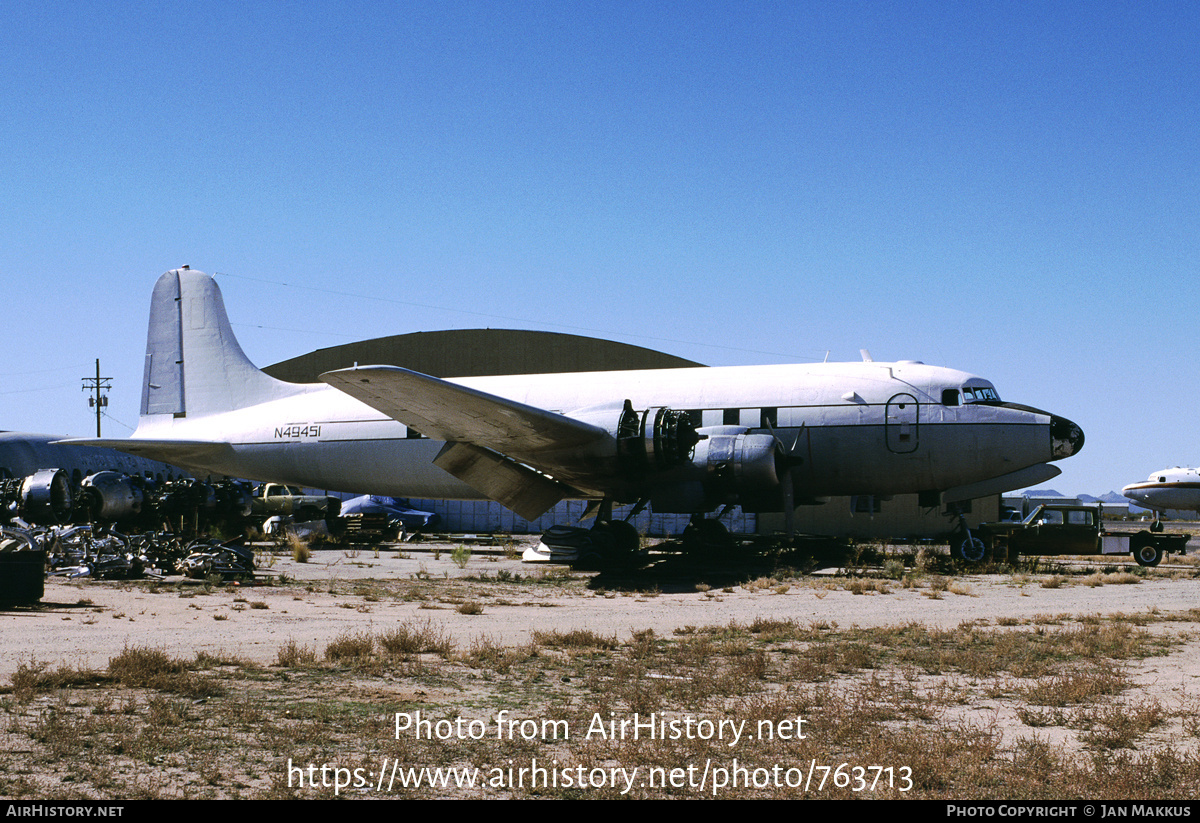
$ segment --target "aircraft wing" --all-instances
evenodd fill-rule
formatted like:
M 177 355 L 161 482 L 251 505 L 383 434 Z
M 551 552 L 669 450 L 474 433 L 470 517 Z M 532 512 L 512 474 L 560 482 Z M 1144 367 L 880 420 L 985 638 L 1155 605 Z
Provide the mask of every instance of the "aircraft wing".
M 407 369 L 391 366 L 369 366 L 323 373 L 321 380 L 432 439 L 468 443 L 524 460 L 538 453 L 584 446 L 604 439 L 608 434 L 604 429 L 554 412 L 530 406 Z
M 578 496 L 581 491 L 553 478 L 562 476 L 564 464 L 558 461 L 562 455 L 610 437 L 605 429 L 565 416 L 395 366 L 371 366 L 322 373 L 319 379 L 430 438 L 447 441 L 433 463 L 529 520 L 534 520 L 566 496 Z

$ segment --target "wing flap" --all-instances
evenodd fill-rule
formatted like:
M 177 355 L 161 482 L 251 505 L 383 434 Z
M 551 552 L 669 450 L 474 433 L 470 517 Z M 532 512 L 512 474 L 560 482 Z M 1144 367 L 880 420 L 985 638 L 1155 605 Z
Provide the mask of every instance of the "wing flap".
M 433 463 L 527 520 L 535 520 L 564 498 L 578 495 L 574 490 L 543 475 L 526 466 L 513 462 L 494 452 L 471 444 L 460 443 L 447 443 Z

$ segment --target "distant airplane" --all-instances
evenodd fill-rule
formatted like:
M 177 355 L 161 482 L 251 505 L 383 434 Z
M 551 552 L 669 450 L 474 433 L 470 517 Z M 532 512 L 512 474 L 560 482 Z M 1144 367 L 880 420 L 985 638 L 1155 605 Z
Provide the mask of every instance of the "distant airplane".
M 1200 469 L 1175 467 L 1152 473 L 1147 480 L 1125 486 L 1121 491 L 1124 496 L 1139 505 L 1152 510 L 1157 516 L 1169 511 L 1192 512 L 1200 512 Z
M 335 490 L 432 499 L 492 499 L 531 521 L 563 499 L 590 499 L 598 509 L 598 527 L 611 529 L 623 546 L 637 539 L 631 524 L 610 520 L 613 503 L 636 503 L 658 512 L 691 513 L 697 529 L 714 524 L 702 514 L 735 503 L 750 511 L 792 512 L 796 505 L 826 496 L 919 493 L 923 506 L 965 500 L 1044 482 L 1061 471 L 1048 463 L 1074 455 L 1085 441 L 1080 427 L 1063 417 L 1001 400 L 992 383 L 964 372 L 909 361 L 667 369 L 440 379 L 394 366 L 367 366 L 324 373 L 319 384 L 291 384 L 271 378 L 251 364 L 234 337 L 219 288 L 211 277 L 186 267 L 163 274 L 153 289 L 140 423 L 131 439 L 68 440 L 168 461 L 193 470 Z

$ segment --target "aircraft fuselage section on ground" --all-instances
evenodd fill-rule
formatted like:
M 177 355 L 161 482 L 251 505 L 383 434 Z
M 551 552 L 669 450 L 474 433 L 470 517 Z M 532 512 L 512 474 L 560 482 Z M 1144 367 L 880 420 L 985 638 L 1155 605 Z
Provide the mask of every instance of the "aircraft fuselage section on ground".
M 143 411 L 137 433 L 128 441 L 90 441 L 209 472 L 335 490 L 429 498 L 499 500 L 528 518 L 564 497 L 593 497 L 628 502 L 648 497 L 657 511 L 703 512 L 723 503 L 739 503 L 751 510 L 778 510 L 791 500 L 832 495 L 964 491 L 989 493 L 1036 483 L 1059 473 L 1049 462 L 1076 453 L 1084 435 L 1070 420 L 1001 400 L 990 382 L 964 372 L 912 362 L 868 362 L 495 376 L 442 380 L 395 367 L 373 366 L 326 373 L 321 384 L 283 384 L 256 370 L 235 342 L 216 283 L 199 272 L 175 270 L 159 279 L 152 305 Z

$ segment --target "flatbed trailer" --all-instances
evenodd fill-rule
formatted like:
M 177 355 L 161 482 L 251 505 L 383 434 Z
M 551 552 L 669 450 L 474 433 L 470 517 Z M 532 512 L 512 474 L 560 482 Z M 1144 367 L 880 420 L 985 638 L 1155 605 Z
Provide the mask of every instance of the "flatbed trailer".
M 965 560 L 978 561 L 989 555 L 998 560 L 1016 561 L 1020 555 L 1052 556 L 1057 555 L 1131 555 L 1141 566 L 1157 566 L 1163 557 L 1172 553 L 1184 554 L 1190 538 L 1189 534 L 1163 534 L 1145 530 L 1134 532 L 1114 531 L 1103 528 L 1102 506 L 1044 504 L 1039 506 L 1020 522 L 1000 522 L 983 524 L 954 545 L 956 554 Z

